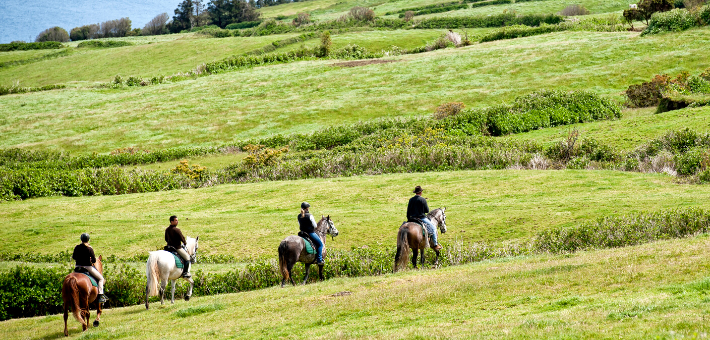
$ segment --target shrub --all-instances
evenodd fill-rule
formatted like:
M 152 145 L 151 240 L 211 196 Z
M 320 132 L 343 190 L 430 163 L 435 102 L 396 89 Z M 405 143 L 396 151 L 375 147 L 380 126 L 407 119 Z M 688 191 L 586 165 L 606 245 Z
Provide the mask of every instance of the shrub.
M 673 9 L 673 4 L 671 0 L 641 0 L 638 4 L 638 8 L 642 16 L 645 20 L 647 25 L 649 24 L 649 20 L 655 13 L 660 12 L 664 12 Z
M 91 24 L 73 28 L 70 32 L 70 37 L 72 41 L 76 41 L 92 39 L 99 38 L 98 32 L 99 32 L 99 24 Z
M 410 21 L 411 21 L 414 16 L 414 12 L 410 10 L 405 12 L 403 17 L 405 21 L 409 22 Z
M 464 103 L 460 102 L 450 102 L 441 105 L 437 108 L 434 114 L 434 119 L 441 119 L 459 114 L 465 107 Z
M 62 305 L 61 290 L 63 277 L 69 272 L 68 268 L 60 268 L 48 269 L 25 266 L 17 266 L 8 271 L 0 272 L 0 320 L 6 320 L 11 318 L 30 317 L 39 315 L 60 314 Z
M 62 43 L 55 41 L 47 41 L 45 42 L 35 42 L 31 43 L 19 42 L 14 42 L 7 44 L 0 44 L 0 51 L 6 51 L 27 50 L 50 49 L 58 49 L 63 47 Z
M 695 175 L 697 172 L 706 170 L 710 161 L 710 153 L 707 149 L 701 148 L 695 148 L 683 153 L 674 155 L 674 161 L 678 175 L 687 176 Z
M 302 12 L 303 13 L 298 13 L 297 17 L 293 19 L 293 25 L 295 26 L 299 26 L 307 24 L 311 22 L 310 15 L 310 14 Z
M 654 13 L 646 29 L 642 33 L 642 35 L 651 34 L 656 34 L 664 32 L 682 31 L 694 27 L 696 24 L 696 18 L 692 13 L 685 9 L 674 9 L 667 12 Z
M 670 83 L 671 79 L 670 77 L 664 74 L 665 75 L 657 75 L 649 82 L 645 82 L 638 85 L 630 85 L 628 89 L 625 92 L 627 98 L 626 105 L 629 107 L 649 107 L 658 105 L 663 93 Z
M 179 174 L 183 175 L 191 179 L 196 180 L 200 180 L 206 177 L 207 173 L 207 168 L 196 164 L 190 165 L 187 160 L 182 160 L 176 167 L 171 170 L 172 173 Z
M 568 27 L 560 25 L 544 25 L 544 24 L 538 27 L 530 27 L 522 25 L 517 25 L 505 27 L 497 31 L 487 34 L 480 39 L 480 43 L 506 39 L 512 39 L 550 33 L 564 30 Z
M 57 42 L 69 42 L 69 35 L 66 30 L 60 27 L 56 26 L 51 28 L 50 28 L 43 31 L 37 36 L 35 41 L 38 42 L 56 41 Z
M 425 50 L 427 51 L 431 51 L 440 49 L 444 49 L 454 44 L 445 36 L 442 36 L 438 38 L 438 39 L 431 43 L 426 45 Z
M 705 5 L 707 6 L 704 6 L 699 10 L 697 14 L 698 18 L 698 24 L 702 26 L 709 25 L 710 25 L 710 5 Z
M 369 8 L 365 7 L 354 7 L 350 9 L 349 14 L 352 19 L 358 21 L 373 21 L 375 18 L 375 14 L 373 10 Z
M 643 19 L 643 15 L 639 9 L 637 8 L 631 8 L 623 11 L 623 16 L 626 22 L 630 25 L 632 30 L 634 29 L 633 27 L 633 23 L 634 21 L 638 21 Z
M 569 5 L 561 11 L 559 13 L 560 15 L 567 16 L 577 16 L 586 15 L 590 14 L 590 11 L 583 6 L 584 5 L 576 4 L 571 4 L 573 5 Z
M 320 48 L 320 52 L 319 56 L 321 57 L 325 57 L 329 55 L 330 53 L 331 48 L 332 44 L 330 33 L 329 31 L 324 31 L 321 35 L 320 39 L 321 43 Z
M 128 46 L 132 46 L 133 43 L 126 41 L 104 40 L 105 41 L 99 40 L 92 40 L 88 41 L 83 41 L 76 46 L 79 48 L 91 47 L 98 48 L 110 48 Z
M 225 29 L 233 30 L 237 29 L 241 29 L 250 28 L 258 26 L 261 22 L 262 21 L 245 21 L 247 22 L 232 23 L 226 26 Z

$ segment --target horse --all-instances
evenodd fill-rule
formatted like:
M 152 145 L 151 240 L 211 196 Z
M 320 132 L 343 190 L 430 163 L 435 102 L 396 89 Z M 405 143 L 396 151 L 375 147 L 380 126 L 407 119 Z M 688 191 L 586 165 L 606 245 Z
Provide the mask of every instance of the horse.
M 425 260 L 424 253 L 424 249 L 429 247 L 429 240 L 424 237 L 422 227 L 420 224 L 413 222 L 404 222 L 399 229 L 397 239 L 397 249 L 394 264 L 394 271 L 406 267 L 409 254 L 410 248 L 414 250 L 411 261 L 415 269 L 417 268 L 417 249 L 421 254 L 421 264 L 424 265 Z M 445 222 L 446 218 L 445 212 L 446 207 L 432 210 L 427 216 L 432 222 L 435 228 L 439 227 L 442 234 L 447 231 Z M 440 254 L 439 250 L 434 249 L 436 256 L 435 265 L 438 265 L 438 261 Z
M 173 254 L 164 250 L 149 252 L 146 268 L 147 284 L 146 282 L 145 303 L 146 309 L 149 309 L 149 302 L 148 297 L 153 296 L 160 295 L 160 299 L 161 305 L 164 304 L 164 294 L 168 279 L 172 282 L 171 301 L 174 305 L 174 297 L 176 280 L 182 276 L 183 270 L 177 267 Z M 196 263 L 199 236 L 195 238 L 186 238 L 186 250 L 190 257 L 190 263 Z M 185 300 L 189 301 L 193 291 L 194 281 L 190 278 L 183 278 L 190 283 L 190 285 Z M 158 283 L 160 280 L 160 287 L 158 291 Z
M 100 317 L 102 313 L 102 304 L 98 302 L 98 288 L 93 286 L 89 278 L 85 275 L 80 273 L 72 272 L 65 277 L 62 284 L 62 292 L 64 319 L 65 328 L 64 329 L 64 335 L 68 337 L 68 331 L 67 322 L 69 308 L 74 316 L 82 325 L 82 331 L 86 331 L 89 326 L 90 312 L 90 303 L 97 309 L 97 315 L 96 319 L 93 323 L 93 327 L 98 327 L 100 322 Z M 94 266 L 103 276 L 102 256 L 99 256 Z
M 304 263 L 305 269 L 305 275 L 303 283 L 305 285 L 309 277 L 310 266 L 316 261 L 316 254 L 309 254 L 306 250 L 305 240 L 298 236 L 292 235 L 285 238 L 280 244 L 278 248 L 279 260 L 279 267 L 283 277 L 281 287 L 283 288 L 286 281 L 289 280 L 295 286 L 291 273 L 293 266 L 298 262 Z M 339 233 L 329 215 L 326 217 L 322 217 L 314 231 L 320 238 L 323 243 L 323 256 L 325 256 L 326 250 L 325 246 L 326 240 L 326 235 L 331 235 L 334 239 Z M 319 265 L 319 277 L 322 282 L 324 280 L 323 271 L 323 265 Z

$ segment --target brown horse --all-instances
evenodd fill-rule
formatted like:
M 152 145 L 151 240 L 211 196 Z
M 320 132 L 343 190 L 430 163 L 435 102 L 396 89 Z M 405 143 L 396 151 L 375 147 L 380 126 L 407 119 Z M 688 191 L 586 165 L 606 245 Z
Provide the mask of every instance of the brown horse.
M 69 309 L 71 309 L 74 316 L 82 325 L 83 332 L 88 328 L 90 316 L 90 303 L 97 309 L 97 317 L 93 324 L 94 327 L 99 326 L 100 318 L 102 313 L 101 304 L 97 302 L 98 291 L 97 287 L 92 286 L 91 282 L 87 276 L 80 273 L 72 272 L 63 279 L 62 292 L 65 328 L 64 335 L 68 336 L 67 322 Z M 99 256 L 94 266 L 103 276 L 102 256 Z
M 279 260 L 279 267 L 283 277 L 281 287 L 283 288 L 286 281 L 289 280 L 295 287 L 295 283 L 291 275 L 292 268 L 298 262 L 304 263 L 306 269 L 303 284 L 305 285 L 308 279 L 310 270 L 310 265 L 316 262 L 316 254 L 309 254 L 306 249 L 305 240 L 298 236 L 292 235 L 285 238 L 280 244 L 278 248 Z M 317 224 L 315 232 L 321 239 L 323 243 L 323 257 L 326 253 L 325 245 L 326 241 L 326 235 L 337 236 L 339 233 L 329 215 L 322 218 Z M 323 265 L 319 265 L 319 277 L 322 282 L 324 280 L 323 271 Z
M 397 238 L 397 249 L 395 258 L 394 269 L 395 272 L 401 268 L 405 268 L 407 264 L 407 260 L 409 256 L 410 248 L 414 250 L 411 261 L 415 269 L 417 268 L 417 249 L 421 254 L 421 264 L 424 265 L 425 260 L 424 249 L 429 247 L 429 240 L 424 236 L 421 224 L 410 222 L 405 222 L 400 226 Z M 442 234 L 446 232 L 446 225 L 445 223 L 446 217 L 445 213 L 446 207 L 432 210 L 427 216 L 435 227 L 439 227 Z M 434 250 L 436 254 L 436 259 L 434 264 L 438 266 L 438 259 L 440 255 L 439 250 Z

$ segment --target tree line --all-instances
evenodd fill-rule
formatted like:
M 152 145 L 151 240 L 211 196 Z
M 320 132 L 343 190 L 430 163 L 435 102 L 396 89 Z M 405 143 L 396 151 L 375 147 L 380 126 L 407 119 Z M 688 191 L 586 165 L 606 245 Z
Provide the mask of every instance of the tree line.
M 144 35 L 158 35 L 172 33 L 177 33 L 194 28 L 211 24 L 223 28 L 232 23 L 251 22 L 259 20 L 260 13 L 256 12 L 256 8 L 266 6 L 264 0 L 212 0 L 208 2 L 204 0 L 184 0 L 177 5 L 172 18 L 166 13 L 161 13 L 148 22 L 143 28 L 131 28 L 131 21 L 128 17 L 114 20 L 109 20 L 101 23 L 85 25 L 71 29 L 69 33 L 64 29 L 57 26 L 42 31 L 36 38 L 37 42 L 51 41 L 66 42 L 102 38 Z M 273 0 L 269 0 L 272 5 L 277 3 Z

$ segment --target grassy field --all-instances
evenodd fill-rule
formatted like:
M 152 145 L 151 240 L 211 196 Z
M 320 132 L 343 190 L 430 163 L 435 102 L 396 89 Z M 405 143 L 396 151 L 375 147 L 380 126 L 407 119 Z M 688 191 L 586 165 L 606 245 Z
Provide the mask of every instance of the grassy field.
M 400 62 L 349 68 L 333 67 L 331 60 L 302 62 L 254 68 L 165 85 L 118 90 L 72 89 L 0 97 L 0 132 L 4 137 L 0 146 L 56 149 L 77 152 L 106 152 L 120 147 L 137 146 L 149 149 L 188 145 L 212 145 L 281 133 L 308 132 L 327 126 L 367 120 L 375 118 L 431 114 L 436 106 L 451 101 L 462 101 L 469 107 L 488 106 L 511 101 L 514 97 L 540 89 L 587 90 L 622 100 L 621 92 L 630 84 L 646 81 L 658 73 L 676 74 L 684 70 L 697 74 L 709 66 L 703 53 L 709 41 L 709 27 L 674 34 L 640 37 L 635 33 L 564 32 L 391 58 Z
M 560 0 L 549 0 L 545 1 L 536 1 L 508 4 L 510 5 L 496 5 L 479 7 L 447 12 L 426 15 L 419 18 L 434 17 L 449 17 L 479 15 L 494 15 L 502 13 L 504 11 L 514 11 L 520 14 L 539 14 L 558 13 L 572 3 L 568 1 Z M 629 4 L 638 2 L 634 0 L 623 0 L 601 1 L 592 0 L 594 1 L 578 1 L 573 3 L 583 5 L 593 14 L 609 13 L 613 12 L 620 17 L 622 10 L 629 8 Z
M 70 338 L 161 339 L 170 337 L 251 338 L 297 338 L 334 339 L 369 338 L 373 339 L 454 338 L 509 339 L 602 339 L 613 338 L 636 339 L 677 339 L 702 338 L 710 329 L 707 324 L 710 262 L 710 237 L 704 235 L 696 238 L 660 242 L 634 247 L 580 253 L 561 256 L 540 256 L 499 260 L 435 270 L 423 270 L 352 279 L 337 279 L 305 286 L 266 289 L 243 293 L 193 298 L 190 302 L 178 301 L 173 305 L 154 305 L 147 312 L 143 306 L 105 310 L 100 327 L 81 334 L 77 321 L 69 320 Z M 3 321 L 0 325 L 6 337 L 17 339 L 53 339 L 62 337 L 63 321 L 60 315 Z
M 240 258 L 275 257 L 277 244 L 285 237 L 297 231 L 296 215 L 301 201 L 311 202 L 315 215 L 331 215 L 341 236 L 327 242 L 329 247 L 346 250 L 363 245 L 394 247 L 397 228 L 405 218 L 406 203 L 415 185 L 423 185 L 432 209 L 446 206 L 449 231 L 441 237 L 446 243 L 454 241 L 496 243 L 512 240 L 527 240 L 538 231 L 557 226 L 572 226 L 604 216 L 686 207 L 698 207 L 709 209 L 710 187 L 678 184 L 672 177 L 655 174 L 626 173 L 613 171 L 470 171 L 387 175 L 216 186 L 208 188 L 130 195 L 73 198 L 65 197 L 34 199 L 0 205 L 0 217 L 5 223 L 0 232 L 0 238 L 14 241 L 3 248 L 11 253 L 30 251 L 53 254 L 72 248 L 82 231 L 92 233 L 92 243 L 100 254 L 123 256 L 142 254 L 163 245 L 163 234 L 169 216 L 175 214 L 181 218 L 180 227 L 190 237 L 200 236 L 200 249 L 210 254 L 230 254 Z

